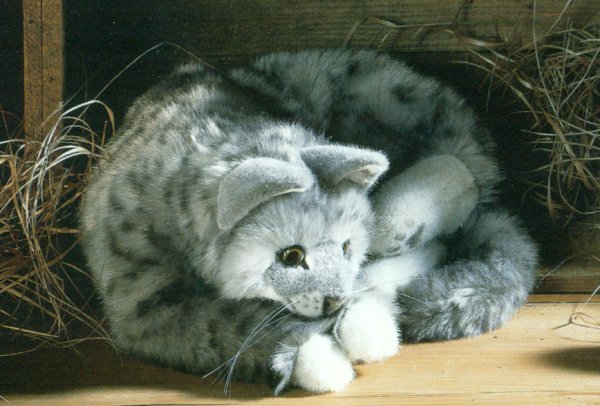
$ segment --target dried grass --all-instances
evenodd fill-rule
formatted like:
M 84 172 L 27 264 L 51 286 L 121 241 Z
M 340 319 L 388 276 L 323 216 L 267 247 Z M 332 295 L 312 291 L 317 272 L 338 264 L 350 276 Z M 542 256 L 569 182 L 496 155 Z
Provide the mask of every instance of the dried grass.
M 0 129 L 6 133 L 6 141 L 0 141 L 0 178 L 2 182 L 0 190 L 0 339 L 9 336 L 32 339 L 33 345 L 17 353 L 27 352 L 46 345 L 71 346 L 87 339 L 108 339 L 108 335 L 90 303 L 94 301 L 92 289 L 81 289 L 93 285 L 90 275 L 81 268 L 83 261 L 75 256 L 71 259 L 71 253 L 77 249 L 79 232 L 77 226 L 77 212 L 87 179 L 101 154 L 106 139 L 116 131 L 112 110 L 98 99 L 116 80 L 148 54 L 162 47 L 171 47 L 209 67 L 213 67 L 176 43 L 162 42 L 144 51 L 122 69 L 90 100 L 67 109 L 57 110 L 41 124 L 37 134 L 24 134 L 21 125 L 10 125 L 18 119 L 0 108 Z M 100 108 L 108 119 L 99 133 L 84 119 L 90 108 Z M 15 354 L 0 350 L 0 357 Z M 45 134 L 42 128 L 50 128 Z
M 24 134 L 20 126 L 11 131 L 7 113 L 1 114 L 8 140 L 0 142 L 0 174 L 3 180 L 0 193 L 0 336 L 17 335 L 33 339 L 34 347 L 50 343 L 71 344 L 82 338 L 71 339 L 68 328 L 74 324 L 85 327 L 86 335 L 92 337 L 107 337 L 106 332 L 87 306 L 89 299 L 74 280 L 88 277 L 84 271 L 67 259 L 78 241 L 75 212 L 85 184 L 85 179 L 99 156 L 108 128 L 98 135 L 85 121 L 82 114 L 91 106 L 100 106 L 106 111 L 111 125 L 114 121 L 110 109 L 100 101 L 92 100 L 69 109 L 62 113 L 56 112 L 46 120 L 54 123 L 46 134 Z
M 535 170 L 531 178 L 536 196 L 547 208 L 551 216 L 568 224 L 574 217 L 600 213 L 600 29 L 597 25 L 576 29 L 567 22 L 567 27 L 550 31 L 540 36 L 532 43 L 515 49 L 499 46 L 487 48 L 485 53 L 478 50 L 472 51 L 477 60 L 470 64 L 486 71 L 490 80 L 509 89 L 525 108 L 525 112 L 531 120 L 531 127 L 527 130 L 537 149 L 548 157 L 547 162 Z

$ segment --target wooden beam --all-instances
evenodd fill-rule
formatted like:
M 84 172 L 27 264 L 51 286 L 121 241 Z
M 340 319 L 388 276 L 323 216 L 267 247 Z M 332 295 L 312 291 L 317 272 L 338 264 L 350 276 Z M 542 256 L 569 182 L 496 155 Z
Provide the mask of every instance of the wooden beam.
M 537 282 L 535 288 L 535 293 L 585 293 L 590 294 L 600 287 L 600 263 L 591 261 L 587 261 L 580 259 L 573 259 L 562 264 L 551 267 L 542 267 L 537 270 L 536 275 Z
M 64 45 L 63 12 L 62 0 L 23 0 L 24 100 L 24 129 L 26 137 L 30 139 L 38 139 L 56 122 L 55 117 L 49 117 L 60 110 L 63 97 L 64 75 Z M 48 119 L 47 123 L 42 125 Z

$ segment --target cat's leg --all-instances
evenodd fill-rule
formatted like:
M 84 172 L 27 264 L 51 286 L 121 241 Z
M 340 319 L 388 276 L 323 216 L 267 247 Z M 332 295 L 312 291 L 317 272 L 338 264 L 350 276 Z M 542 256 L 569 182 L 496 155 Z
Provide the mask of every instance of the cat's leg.
M 515 218 L 500 210 L 490 210 L 479 213 L 475 213 L 453 237 L 449 244 L 450 260 L 446 265 L 432 268 L 400 290 L 398 301 L 403 311 L 400 318 L 404 341 L 420 341 L 443 340 L 475 335 L 498 328 L 508 321 L 525 301 L 533 285 L 536 262 L 536 247 L 524 231 L 519 227 Z
M 442 245 L 436 242 L 430 242 L 420 249 L 408 253 L 404 255 L 387 258 L 379 258 L 365 265 L 355 287 L 355 296 L 352 302 L 341 311 L 334 327 L 334 335 L 351 361 L 356 362 L 371 362 L 380 361 L 395 354 L 399 347 L 400 333 L 398 329 L 397 320 L 400 310 L 395 303 L 398 288 L 408 285 L 412 279 L 417 278 L 438 264 L 444 256 L 444 249 Z
M 435 240 L 425 244 L 417 250 L 412 250 L 404 254 L 391 257 L 382 257 L 376 258 L 364 265 L 357 283 L 357 291 L 369 291 L 376 292 L 377 295 L 395 298 L 398 289 L 407 286 L 413 279 L 423 277 L 424 274 L 445 260 L 446 250 L 443 244 Z
M 407 252 L 421 246 L 435 237 L 456 231 L 466 220 L 478 203 L 479 193 L 474 177 L 462 161 L 451 155 L 435 155 L 421 160 L 379 187 L 372 200 L 376 218 L 376 222 L 371 247 L 372 254 L 383 256 L 392 256 Z

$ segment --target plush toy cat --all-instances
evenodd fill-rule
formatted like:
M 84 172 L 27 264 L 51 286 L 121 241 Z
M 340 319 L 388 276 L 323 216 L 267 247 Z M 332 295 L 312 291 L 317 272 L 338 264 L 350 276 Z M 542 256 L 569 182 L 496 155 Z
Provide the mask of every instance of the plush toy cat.
M 478 334 L 503 325 L 526 299 L 536 261 L 536 248 L 512 216 L 495 206 L 493 190 L 500 176 L 488 137 L 462 99 L 438 82 L 419 75 L 390 57 L 370 51 L 333 50 L 275 54 L 259 59 L 247 67 L 220 74 L 199 64 L 186 65 L 141 97 L 131 108 L 123 126 L 109 147 L 86 193 L 82 210 L 83 245 L 107 314 L 115 343 L 126 351 L 193 372 L 273 384 L 277 394 L 290 383 L 314 392 L 339 391 L 353 379 L 352 363 L 379 361 L 397 352 L 400 336 L 411 341 L 448 339 Z

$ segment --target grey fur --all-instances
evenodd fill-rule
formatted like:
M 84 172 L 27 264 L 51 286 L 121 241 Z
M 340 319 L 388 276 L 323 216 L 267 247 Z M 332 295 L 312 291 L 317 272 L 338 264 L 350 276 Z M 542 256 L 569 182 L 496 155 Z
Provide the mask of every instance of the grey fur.
M 336 390 L 343 382 L 314 383 L 307 375 L 307 359 L 298 360 L 306 342 L 344 364 L 339 347 L 350 353 L 365 355 L 340 342 L 337 349 L 332 329 L 339 315 L 326 312 L 326 303 L 360 304 L 362 296 L 352 293 L 365 290 L 385 301 L 385 293 L 372 285 L 360 290 L 361 266 L 369 254 L 371 266 L 384 259 L 414 255 L 423 245 L 452 233 L 447 262 L 424 270 L 426 276 L 399 287 L 400 314 L 391 303 L 373 307 L 400 317 L 404 337 L 413 340 L 437 340 L 477 334 L 503 325 L 523 302 L 531 285 L 536 253 L 532 243 L 513 218 L 494 206 L 494 189 L 499 177 L 490 141 L 462 99 L 432 79 L 422 77 L 389 57 L 369 51 L 310 51 L 293 54 L 276 54 L 261 58 L 248 67 L 220 75 L 199 65 L 186 65 L 135 102 L 90 183 L 82 208 L 83 245 L 109 319 L 113 338 L 122 349 L 197 373 L 225 373 L 228 378 L 274 383 L 278 394 L 290 381 L 313 391 Z M 382 237 L 399 243 L 369 247 L 370 240 L 378 241 L 390 196 L 421 187 L 437 196 L 431 212 L 393 218 Z M 469 175 L 469 182 L 427 174 L 415 185 L 401 175 L 428 159 L 438 159 Z M 304 263 L 292 266 L 281 261 L 282 250 L 300 245 L 306 250 Z M 465 219 L 452 223 L 454 200 L 444 201 L 445 196 L 461 196 L 464 188 L 475 196 L 472 203 L 457 202 Z M 342 320 L 346 337 L 354 322 Z M 400 336 L 387 329 L 387 344 Z M 397 201 L 412 202 L 410 193 Z M 374 360 L 378 352 L 366 356 Z

